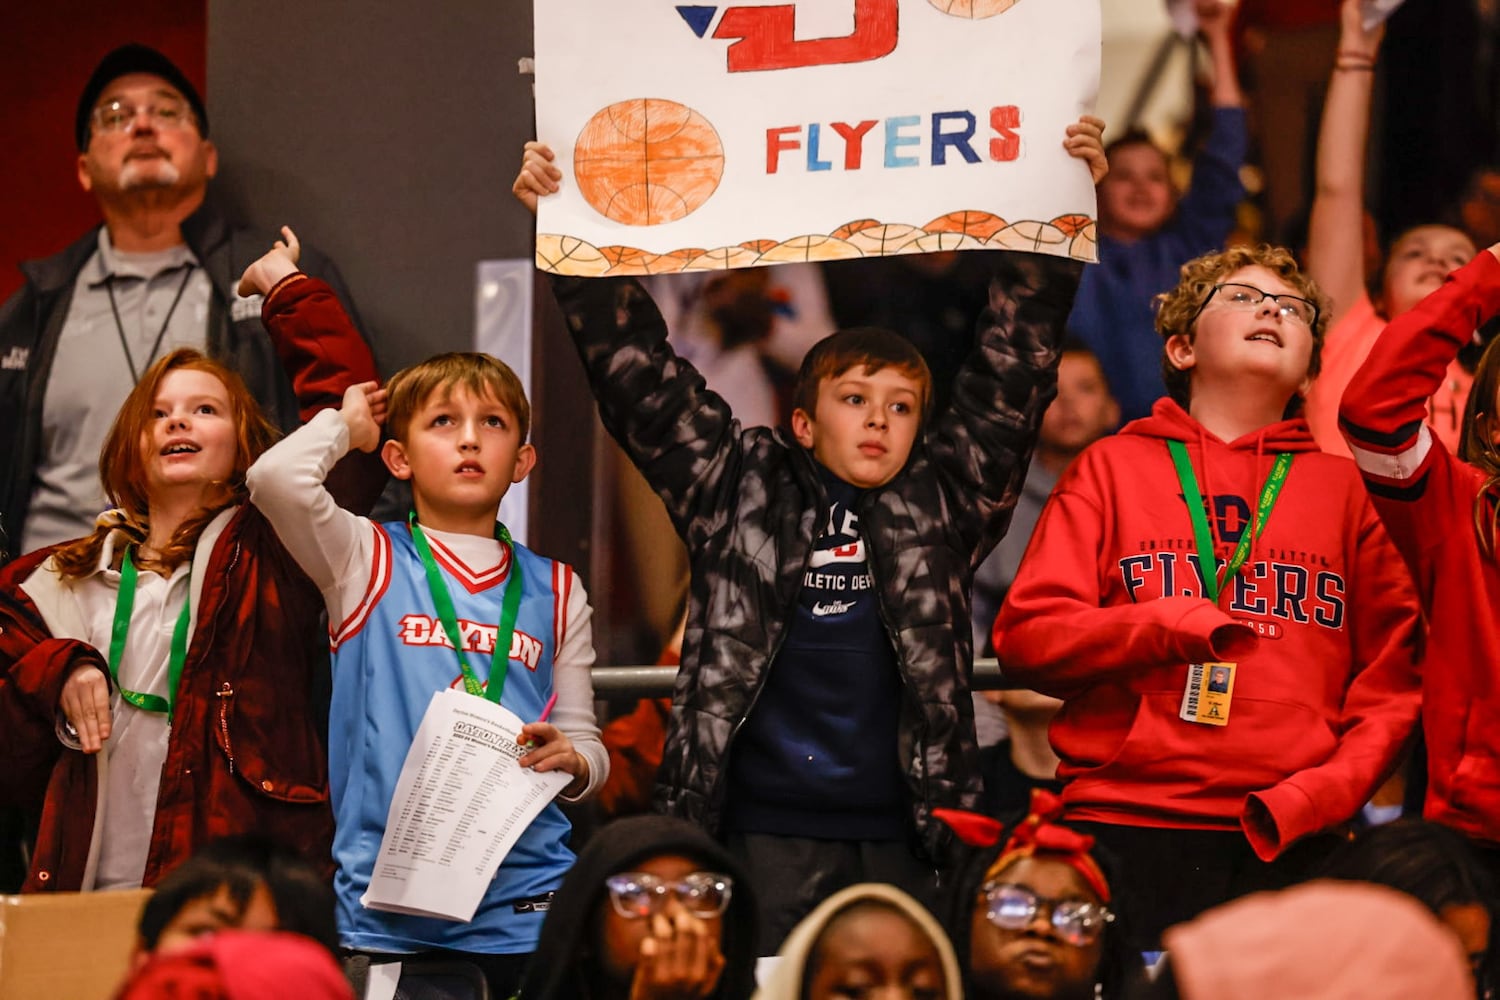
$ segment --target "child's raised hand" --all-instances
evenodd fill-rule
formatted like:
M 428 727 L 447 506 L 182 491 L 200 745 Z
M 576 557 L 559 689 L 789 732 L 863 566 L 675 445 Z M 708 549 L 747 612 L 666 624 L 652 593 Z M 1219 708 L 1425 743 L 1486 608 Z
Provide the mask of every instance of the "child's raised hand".
M 346 389 L 339 413 L 348 429 L 350 450 L 373 451 L 380 443 L 380 429 L 385 419 L 387 410 L 387 392 L 376 382 L 371 381 L 353 385 Z
M 281 279 L 297 271 L 300 257 L 300 244 L 290 227 L 284 226 L 280 229 L 284 239 L 276 241 L 272 249 L 248 266 L 240 280 L 237 291 L 240 296 L 245 297 L 256 294 L 266 295 Z
M 1108 164 L 1102 140 L 1105 123 L 1101 118 L 1085 114 L 1075 123 L 1067 126 L 1064 147 L 1071 156 L 1082 160 L 1088 165 L 1093 183 L 1097 185 L 1108 172 Z
M 1367 31 L 1364 26 L 1363 0 L 1343 0 L 1340 12 L 1340 39 L 1338 45 L 1338 57 L 1342 59 L 1348 56 L 1366 55 L 1373 59 L 1377 56 L 1385 28 L 1384 21 Z
M 672 918 L 661 912 L 651 916 L 651 934 L 642 943 L 631 988 L 630 1000 L 694 1000 L 709 995 L 716 987 L 725 964 L 717 936 L 709 924 L 679 908 Z
M 590 773 L 586 759 L 575 750 L 568 736 L 551 723 L 538 721 L 524 725 L 517 737 L 517 743 L 530 749 L 518 761 L 521 767 L 534 769 L 538 772 L 561 771 L 573 776 L 575 780 L 562 791 L 564 795 L 575 794 L 586 785 Z
M 111 733 L 112 719 L 108 683 L 103 672 L 94 665 L 78 667 L 66 680 L 60 693 L 59 706 L 68 722 L 77 733 L 82 751 L 87 754 L 98 753 Z
M 522 166 L 513 185 L 513 193 L 534 215 L 537 210 L 538 200 L 542 196 L 559 191 L 563 172 L 554 165 L 555 154 L 547 144 L 535 140 L 525 143 Z
M 1195 0 L 1195 14 L 1200 28 L 1206 36 L 1227 36 L 1233 22 L 1235 7 L 1235 0 Z

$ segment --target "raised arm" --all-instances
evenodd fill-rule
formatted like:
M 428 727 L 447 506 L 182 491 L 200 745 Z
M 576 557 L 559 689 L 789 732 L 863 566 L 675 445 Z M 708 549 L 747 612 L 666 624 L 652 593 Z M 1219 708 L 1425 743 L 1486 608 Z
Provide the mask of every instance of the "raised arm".
M 332 286 L 297 269 L 302 250 L 294 232 L 288 227 L 281 228 L 284 239 L 246 269 L 238 287 L 240 295 L 263 294 L 262 320 L 296 392 L 301 420 L 306 423 L 323 409 L 338 408 L 348 387 L 379 379 L 371 352 Z M 374 454 L 355 454 L 328 473 L 328 488 L 339 504 L 360 514 L 370 511 L 389 478 L 384 467 Z
M 705 498 L 711 498 L 739 444 L 740 429 L 724 399 L 708 389 L 702 375 L 668 346 L 666 326 L 654 302 L 634 278 L 580 278 L 550 275 L 552 288 L 583 364 L 604 425 L 663 500 L 679 534 L 687 536 Z M 532 141 L 525 145 L 522 166 L 513 185 L 513 194 L 534 213 L 539 198 L 558 191 L 562 175 L 553 163 L 554 155 L 548 145 Z
M 1232 33 L 1236 5 L 1219 0 L 1196 0 L 1195 13 L 1209 52 L 1212 74 L 1211 105 L 1216 108 L 1243 107 L 1244 99 L 1239 83 Z
M 578 278 L 552 275 L 551 284 L 583 364 L 604 425 L 665 504 L 679 534 L 686 537 L 700 517 L 710 513 L 724 476 L 741 447 L 741 430 L 727 403 L 708 387 L 698 371 L 668 346 L 666 327 L 653 301 L 634 278 Z
M 344 407 L 337 411 L 324 411 L 263 454 L 246 474 L 251 500 L 272 525 L 285 548 L 322 593 L 335 630 L 361 602 L 375 558 L 376 530 L 370 522 L 340 507 L 323 483 L 336 463 L 352 450 L 373 450 L 378 443 L 385 404 L 384 392 L 370 382 L 347 389 Z
M 955 378 L 951 401 L 929 436 L 929 449 L 962 518 L 961 526 L 973 547 L 987 551 L 1003 532 L 1023 484 L 1042 415 L 1055 394 L 1057 359 L 1065 325 L 1084 266 L 1079 262 L 1052 255 L 994 251 L 988 305 L 980 319 L 975 346 Z
M 1360 0 L 1344 0 L 1341 9 L 1341 30 L 1338 50 L 1327 93 L 1317 144 L 1314 194 L 1309 225 L 1306 271 L 1332 300 L 1331 322 L 1336 322 L 1357 302 L 1364 289 L 1363 242 L 1364 178 L 1375 65 L 1384 26 L 1366 32 L 1363 26 Z
M 1424 606 L 1432 599 L 1442 568 L 1426 556 L 1453 531 L 1472 531 L 1470 511 L 1483 477 L 1477 470 L 1449 454 L 1426 424 L 1426 401 L 1443 384 L 1448 366 L 1485 320 L 1500 314 L 1500 246 L 1496 244 L 1447 277 L 1444 284 L 1387 326 L 1346 390 L 1340 410 L 1340 426 L 1394 543 L 1411 567 Z M 1493 418 L 1479 418 L 1474 431 L 1493 434 Z
M 1450 275 L 1444 284 L 1414 307 L 1388 324 L 1345 392 L 1340 411 L 1342 428 L 1353 447 L 1417 445 L 1419 429 L 1423 438 L 1430 440 L 1430 433 L 1424 427 L 1427 400 L 1445 380 L 1448 366 L 1486 320 L 1500 313 L 1500 244 L 1496 244 Z M 1372 463 L 1360 460 L 1362 469 Z
M 247 267 L 238 287 L 241 295 L 263 294 L 262 316 L 280 359 L 296 390 L 301 419 L 305 422 L 322 409 L 339 407 L 348 386 L 378 379 L 374 358 L 330 286 L 297 270 L 301 249 L 293 230 L 283 226 L 284 241 L 277 241 L 271 250 Z
M 1042 414 L 1055 394 L 1057 357 L 1084 264 L 1060 256 L 1011 252 L 993 252 L 988 305 L 979 320 L 975 345 L 956 376 L 951 401 L 929 437 L 931 454 L 956 502 L 955 510 L 972 514 L 965 529 L 972 547 L 981 557 L 1003 533 L 1024 481 Z M 1087 168 L 1096 186 L 1109 170 L 1102 143 L 1103 120 L 1086 115 L 1066 128 L 1063 147 Z
M 1190 186 L 1177 205 L 1173 218 L 1159 236 L 1166 244 L 1161 248 L 1172 265 L 1222 245 L 1235 226 L 1238 207 L 1246 194 L 1239 177 L 1248 152 L 1249 136 L 1243 95 L 1240 89 L 1232 36 L 1234 7 L 1219 0 L 1197 0 L 1196 11 L 1202 34 L 1209 52 L 1212 71 L 1211 92 L 1212 124 L 1204 145 L 1194 160 Z

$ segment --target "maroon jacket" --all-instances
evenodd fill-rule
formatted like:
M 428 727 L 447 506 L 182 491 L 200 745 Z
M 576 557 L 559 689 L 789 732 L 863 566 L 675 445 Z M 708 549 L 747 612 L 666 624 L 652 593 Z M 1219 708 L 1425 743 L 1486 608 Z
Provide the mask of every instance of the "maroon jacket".
M 331 872 L 332 813 L 328 801 L 326 752 L 319 738 L 314 693 L 319 674 L 329 669 L 322 596 L 281 545 L 268 521 L 248 504 L 220 515 L 201 538 L 193 572 L 204 579 L 159 787 L 156 815 L 143 882 L 148 887 L 210 840 L 226 834 L 255 832 L 275 838 Z M 57 734 L 60 688 L 74 669 L 89 662 L 105 670 L 104 657 L 85 642 L 51 637 L 35 602 L 20 586 L 42 567 L 51 549 L 21 557 L 0 571 L 0 762 L 0 799 L 42 812 L 36 848 L 24 891 L 72 891 L 81 889 L 92 842 L 98 797 L 97 758 L 62 745 Z M 263 314 L 309 418 L 318 407 L 309 401 L 340 397 L 345 386 L 376 378 L 373 359 L 352 328 L 320 322 L 333 293 L 321 280 L 287 280 L 268 295 Z M 370 456 L 362 456 L 349 471 L 347 498 L 366 509 L 379 491 Z

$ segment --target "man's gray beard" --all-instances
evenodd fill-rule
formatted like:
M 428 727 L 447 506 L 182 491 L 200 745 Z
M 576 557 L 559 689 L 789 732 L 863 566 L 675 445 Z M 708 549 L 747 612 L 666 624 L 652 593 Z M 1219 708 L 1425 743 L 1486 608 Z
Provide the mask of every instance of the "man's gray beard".
M 180 180 L 180 170 L 168 160 L 161 160 L 148 172 L 141 168 L 141 161 L 127 161 L 122 167 L 119 179 L 119 186 L 122 191 L 140 190 L 171 187 Z

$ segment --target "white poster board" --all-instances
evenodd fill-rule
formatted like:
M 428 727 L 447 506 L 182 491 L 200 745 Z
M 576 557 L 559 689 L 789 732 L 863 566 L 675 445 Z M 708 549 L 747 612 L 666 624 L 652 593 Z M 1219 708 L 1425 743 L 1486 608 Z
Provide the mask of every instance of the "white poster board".
M 540 200 L 536 263 L 542 269 L 581 275 L 656 273 L 956 249 L 1008 248 L 1095 259 L 1094 194 L 1087 168 L 1062 150 L 1065 127 L 1092 109 L 1098 85 L 1100 34 L 1099 0 L 745 0 L 734 4 L 691 5 L 652 0 L 536 0 L 537 136 L 553 148 L 564 177 L 560 193 Z

